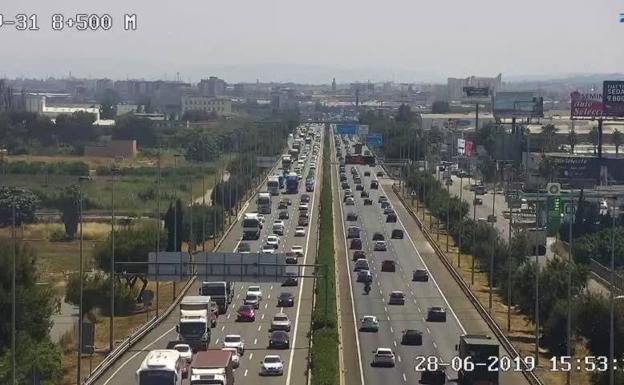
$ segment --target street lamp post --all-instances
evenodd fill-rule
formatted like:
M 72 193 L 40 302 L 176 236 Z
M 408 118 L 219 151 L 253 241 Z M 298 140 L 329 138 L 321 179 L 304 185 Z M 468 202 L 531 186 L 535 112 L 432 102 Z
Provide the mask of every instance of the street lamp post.
M 158 145 L 157 174 L 157 185 L 156 208 L 156 244 L 155 263 L 155 267 L 154 271 L 156 279 L 156 317 L 160 316 L 159 315 L 159 302 L 160 298 L 159 293 L 159 257 L 160 245 L 161 223 L 160 201 L 161 195 L 161 153 L 160 144 Z M 148 270 L 149 272 L 149 265 Z
M 471 284 L 474 285 L 475 273 L 475 261 L 476 257 L 474 254 L 474 250 L 476 238 L 476 232 L 474 228 L 473 227 L 472 234 L 472 248 L 471 252 L 473 255 L 472 254 L 471 271 Z M 476 207 L 477 191 L 476 186 L 473 190 L 474 195 L 473 204 L 473 226 L 476 226 Z M 475 179 L 475 185 L 476 183 L 476 177 Z
M 12 378 L 12 385 L 17 385 L 17 376 L 16 353 L 16 303 L 17 299 L 16 294 L 16 265 L 17 267 L 16 258 L 16 217 L 15 202 L 12 200 L 12 225 L 11 232 L 12 266 L 11 294 L 12 298 L 11 304 L 12 306 L 11 319 L 11 356 Z
M 615 286 L 615 227 L 616 209 L 615 198 L 612 205 L 612 220 L 611 243 L 610 272 L 610 323 L 609 346 L 609 384 L 614 385 L 614 373 L 613 369 L 614 351 L 614 304 L 616 297 L 614 296 Z
M 457 267 L 460 268 L 461 266 L 461 249 L 462 245 L 463 227 L 463 219 L 462 215 L 463 199 L 463 172 L 460 176 L 460 203 L 458 213 L 459 227 L 460 225 L 459 231 L 458 248 Z
M 177 217 L 178 217 L 177 206 L 177 187 L 174 182 L 174 246 L 174 252 L 178 252 L 178 242 L 177 238 L 178 236 L 177 232 L 178 228 Z M 174 154 L 174 173 L 177 177 L 177 159 L 183 155 L 179 154 Z M 176 282 L 174 279 L 173 282 L 172 301 L 174 301 L 176 297 Z
M 115 175 L 117 170 L 115 166 L 111 170 L 111 246 L 111 281 L 110 286 L 111 294 L 110 298 L 109 343 L 109 351 L 113 351 L 114 339 L 114 328 L 115 306 Z
M 81 382 L 81 363 L 83 339 L 83 310 L 84 274 L 83 249 L 83 195 L 81 182 L 89 178 L 81 175 L 78 179 L 79 197 L 79 226 L 80 230 L 79 247 L 79 294 L 78 335 L 77 364 L 77 372 L 76 370 L 77 379 L 76 384 L 79 385 Z
M 450 221 L 450 206 L 451 202 L 450 189 L 450 185 L 452 184 L 452 180 L 449 175 L 449 179 L 447 179 L 445 183 L 447 188 L 447 193 L 448 199 L 447 203 L 446 228 L 446 251 L 448 254 L 449 250 L 449 243 Z

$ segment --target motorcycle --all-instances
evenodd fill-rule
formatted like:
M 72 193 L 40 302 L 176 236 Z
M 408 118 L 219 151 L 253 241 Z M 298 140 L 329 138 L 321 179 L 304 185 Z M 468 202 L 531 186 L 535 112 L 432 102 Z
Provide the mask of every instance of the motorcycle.
M 364 287 L 364 290 L 367 295 L 368 295 L 371 290 L 371 288 L 370 283 L 367 282 Z

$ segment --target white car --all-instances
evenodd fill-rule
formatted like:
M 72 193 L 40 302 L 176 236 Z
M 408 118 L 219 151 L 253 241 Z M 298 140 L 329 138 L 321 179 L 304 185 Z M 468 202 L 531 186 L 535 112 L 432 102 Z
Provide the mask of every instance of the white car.
M 309 209 L 309 205 L 306 203 L 301 203 L 299 206 L 299 211 L 308 211 Z
M 373 366 L 384 366 L 395 367 L 395 356 L 393 352 L 390 348 L 377 348 L 374 352 L 373 350 L 374 355 L 372 363 Z
M 299 226 L 295 228 L 295 235 L 296 237 L 305 236 L 306 234 L 306 232 L 305 227 L 301 226 Z
M 179 352 L 182 359 L 187 361 L 189 364 L 192 360 L 192 350 L 189 344 L 176 344 L 173 348 L 173 349 L 178 351 Z
M 261 375 L 283 375 L 284 363 L 279 355 L 266 355 L 263 360 L 261 364 Z
M 363 331 L 372 331 L 377 332 L 379 328 L 379 322 L 376 316 L 370 315 L 366 315 L 361 318 L 360 323 L 360 330 Z
M 256 295 L 261 299 L 263 298 L 262 293 L 260 286 L 249 286 L 246 293 L 247 295 L 250 294 Z
M 245 345 L 244 341 L 240 335 L 236 334 L 228 334 L 230 335 L 226 335 L 223 341 L 223 347 L 226 348 L 235 348 L 238 352 L 240 355 L 244 355 Z
M 293 245 L 291 249 L 291 252 L 295 254 L 298 257 L 303 257 L 304 255 L 304 250 L 302 246 L 298 245 Z
M 273 224 L 273 228 L 272 229 L 274 234 L 280 235 L 284 235 L 285 225 L 283 221 L 281 220 L 275 220 Z
M 350 206 L 354 206 L 355 204 L 354 198 L 352 197 L 347 197 L 346 202 L 345 200 L 345 205 Z
M 287 314 L 281 313 L 277 313 L 279 314 L 275 314 L 271 322 L 271 330 L 283 330 L 289 332 L 290 332 L 291 328 L 291 322 L 288 317 Z
M 262 247 L 262 251 L 260 251 L 264 254 L 274 254 L 275 252 L 275 246 L 270 244 L 266 244 Z
M 230 351 L 232 355 L 232 358 L 233 368 L 238 368 L 240 364 L 240 355 L 238 354 L 238 350 L 235 348 L 222 348 L 222 350 L 226 351 Z
M 277 249 L 279 247 L 280 239 L 278 236 L 274 235 L 269 235 L 267 238 L 267 245 L 272 245 L 274 249 Z
M 387 246 L 385 241 L 377 240 L 379 241 L 375 241 L 374 246 L 374 251 L 387 251 Z

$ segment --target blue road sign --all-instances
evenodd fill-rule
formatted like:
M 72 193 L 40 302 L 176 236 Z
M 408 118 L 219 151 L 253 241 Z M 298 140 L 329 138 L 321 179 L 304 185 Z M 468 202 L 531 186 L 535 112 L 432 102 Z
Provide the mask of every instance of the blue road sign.
M 338 134 L 345 135 L 353 135 L 357 134 L 358 129 L 359 125 L 357 124 L 336 124 L 336 130 Z
M 382 134 L 378 133 L 373 133 L 375 134 L 368 134 L 366 137 L 366 145 L 371 146 L 382 146 L 383 144 L 383 138 Z

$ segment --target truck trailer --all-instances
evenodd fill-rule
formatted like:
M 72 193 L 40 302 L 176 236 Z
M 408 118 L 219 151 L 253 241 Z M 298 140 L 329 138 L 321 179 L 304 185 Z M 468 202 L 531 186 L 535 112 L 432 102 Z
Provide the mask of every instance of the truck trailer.
M 491 357 L 499 357 L 499 343 L 491 337 L 484 335 L 462 335 L 458 346 L 456 346 L 459 353 L 459 357 L 463 360 L 467 357 L 471 358 L 472 363 L 474 363 L 474 370 L 470 371 L 459 370 L 458 374 L 458 385 L 499 385 L 499 375 L 498 371 L 489 371 L 488 367 L 492 362 Z
M 234 381 L 232 357 L 232 352 L 218 349 L 210 349 L 203 352 L 198 352 L 194 357 L 191 363 L 190 374 L 190 385 L 233 385 Z

